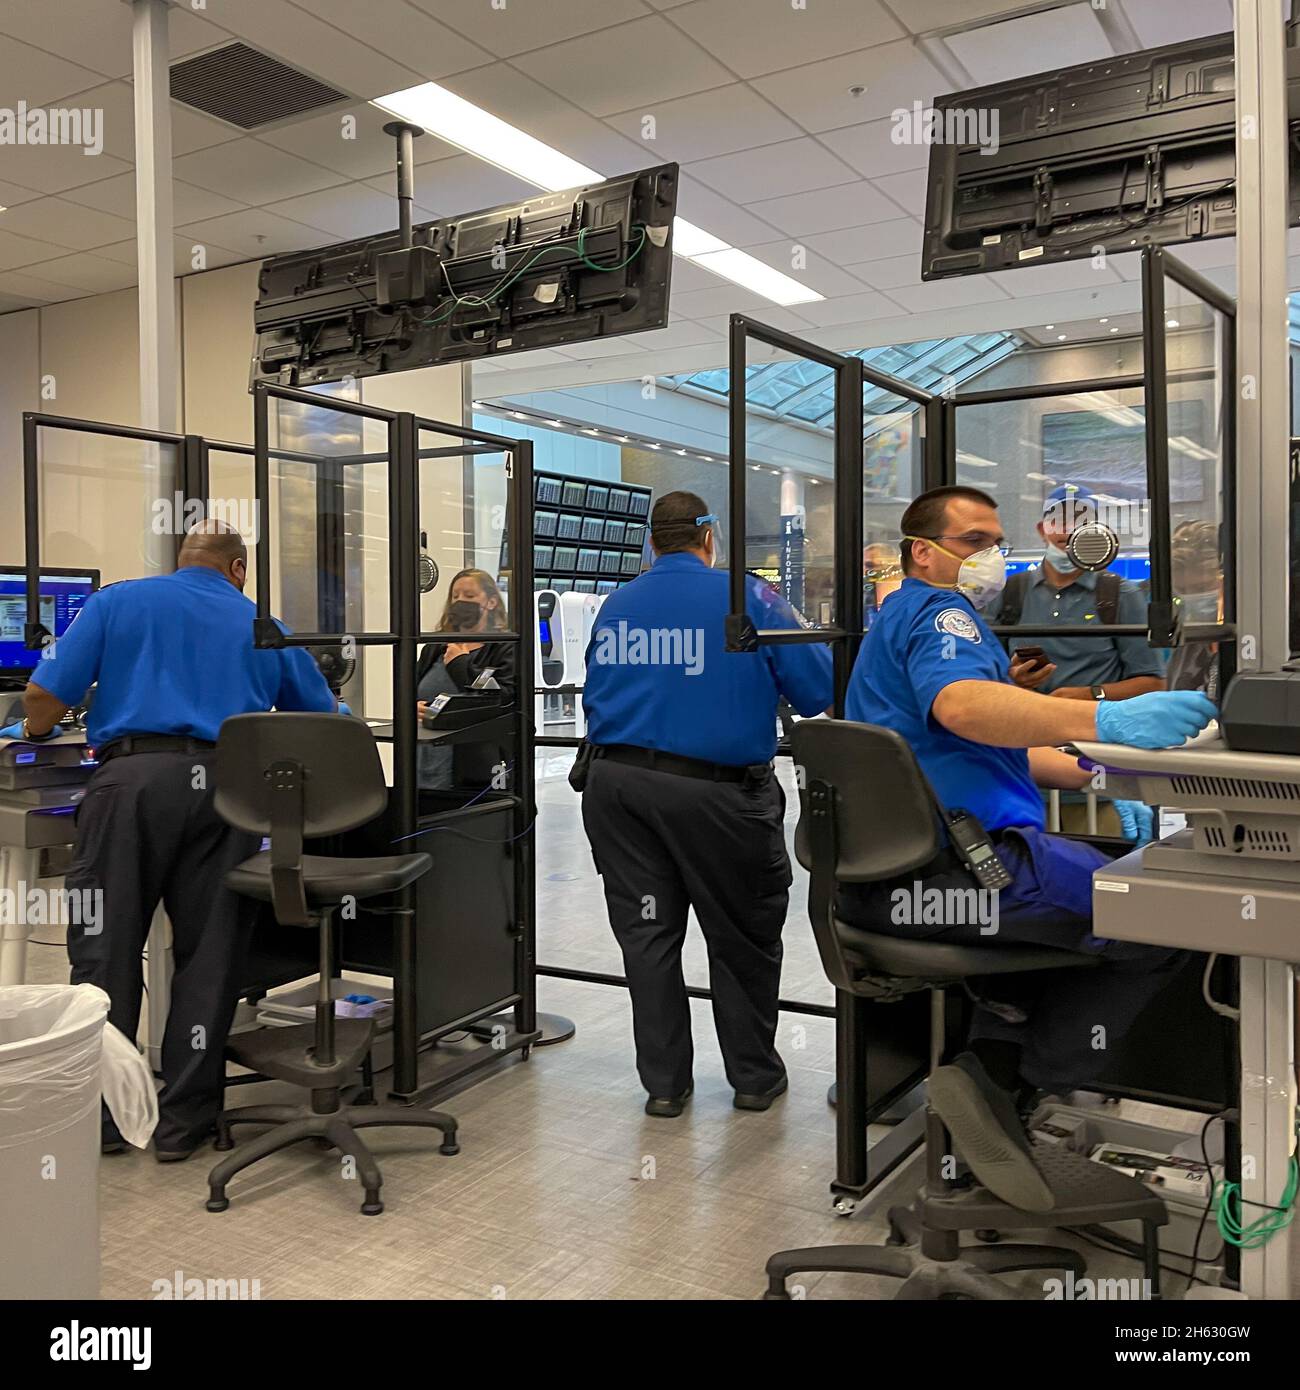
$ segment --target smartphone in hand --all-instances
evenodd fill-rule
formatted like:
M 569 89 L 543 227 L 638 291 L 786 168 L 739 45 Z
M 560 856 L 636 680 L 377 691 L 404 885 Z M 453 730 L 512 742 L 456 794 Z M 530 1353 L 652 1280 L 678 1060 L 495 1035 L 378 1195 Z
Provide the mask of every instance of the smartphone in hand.
M 1041 646 L 1021 646 L 1013 650 L 1013 656 L 1017 662 L 1029 663 L 1031 671 L 1039 670 L 1049 664 L 1049 659 Z

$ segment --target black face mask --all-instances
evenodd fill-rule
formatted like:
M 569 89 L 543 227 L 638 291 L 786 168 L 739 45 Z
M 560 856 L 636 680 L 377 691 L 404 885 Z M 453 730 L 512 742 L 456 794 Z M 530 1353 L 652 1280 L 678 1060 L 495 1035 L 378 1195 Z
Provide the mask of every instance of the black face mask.
M 452 631 L 466 631 L 475 629 L 483 617 L 483 608 L 477 602 L 466 600 L 457 600 L 450 603 L 448 623 Z

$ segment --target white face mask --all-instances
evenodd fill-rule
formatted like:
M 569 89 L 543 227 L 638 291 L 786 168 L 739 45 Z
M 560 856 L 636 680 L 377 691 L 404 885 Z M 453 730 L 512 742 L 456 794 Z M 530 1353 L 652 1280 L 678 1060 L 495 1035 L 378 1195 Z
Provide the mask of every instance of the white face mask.
M 1052 544 L 1047 544 L 1045 551 L 1045 559 L 1059 574 L 1070 574 L 1076 572 L 1077 568 L 1066 551 Z
M 1006 584 L 1006 560 L 999 546 L 989 546 L 965 558 L 957 556 L 930 538 L 927 542 L 951 558 L 961 561 L 957 581 L 952 587 L 967 596 L 975 607 L 984 608 L 999 596 Z M 908 536 L 903 538 L 909 540 L 928 539 Z

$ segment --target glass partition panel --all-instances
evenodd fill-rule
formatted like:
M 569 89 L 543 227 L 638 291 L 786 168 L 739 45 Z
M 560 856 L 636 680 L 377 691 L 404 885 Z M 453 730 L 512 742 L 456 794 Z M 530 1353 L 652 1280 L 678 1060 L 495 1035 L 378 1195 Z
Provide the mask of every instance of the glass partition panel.
M 103 584 L 174 570 L 177 542 L 186 525 L 179 448 L 173 445 L 42 425 L 36 433 L 39 480 L 40 559 L 43 566 L 97 570 Z M 22 565 L 24 557 L 21 550 L 0 563 Z
M 882 602 L 902 584 L 900 545 L 901 517 L 908 504 L 923 488 L 924 413 L 916 403 L 866 382 L 863 393 L 863 537 L 864 627 L 869 629 Z
M 749 364 L 743 386 L 746 405 L 745 455 L 748 468 L 744 525 L 746 569 L 774 585 L 814 626 L 834 625 L 834 535 L 835 374 L 831 368 L 751 339 L 748 352 L 762 361 Z

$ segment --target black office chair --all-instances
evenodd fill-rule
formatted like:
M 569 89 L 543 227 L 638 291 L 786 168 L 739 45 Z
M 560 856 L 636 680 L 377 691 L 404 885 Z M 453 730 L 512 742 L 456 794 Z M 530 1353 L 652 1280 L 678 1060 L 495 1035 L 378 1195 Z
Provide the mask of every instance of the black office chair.
M 354 1159 L 364 1190 L 363 1215 L 382 1213 L 380 1168 L 355 1130 L 366 1126 L 399 1125 L 435 1128 L 442 1132 L 441 1154 L 457 1154 L 457 1121 L 445 1113 L 395 1105 L 351 1104 L 363 1087 L 348 1084 L 370 1052 L 375 1028 L 374 1019 L 336 1019 L 333 995 L 333 912 L 346 900 L 363 900 L 399 891 L 430 870 L 432 859 L 424 853 L 364 858 L 338 858 L 302 855 L 303 840 L 342 833 L 374 819 L 386 808 L 388 792 L 373 735 L 363 722 L 339 714 L 285 713 L 244 714 L 223 722 L 216 750 L 216 809 L 225 821 L 242 830 L 270 836 L 270 847 L 228 872 L 225 882 L 236 892 L 272 904 L 279 925 L 315 929 L 319 938 L 319 981 L 314 1023 L 233 1034 L 227 1056 L 257 1073 L 310 1089 L 310 1106 L 258 1105 L 223 1112 L 218 1121 L 217 1149 L 232 1149 L 231 1125 L 249 1123 L 278 1126 L 246 1144 L 210 1171 L 208 1211 L 227 1210 L 226 1186 L 235 1174 L 266 1156 L 302 1139 L 317 1138 Z
M 843 921 L 834 911 L 838 884 L 888 882 L 921 870 L 941 849 L 934 799 L 909 745 L 893 731 L 845 720 L 800 721 L 793 734 L 794 763 L 801 771 L 801 816 L 796 835 L 796 855 L 810 874 L 809 911 L 823 966 L 837 990 L 840 1013 L 921 990 L 931 991 L 930 1070 L 942 1064 L 946 1045 L 946 988 L 982 977 L 1096 965 L 1094 957 L 1046 947 L 949 944 L 874 933 Z M 786 1279 L 796 1272 L 852 1272 L 902 1279 L 899 1299 L 963 1296 L 981 1299 L 1014 1299 L 1012 1290 L 992 1277 L 992 1273 L 1053 1268 L 1084 1274 L 1086 1262 L 1075 1250 L 1043 1245 L 994 1245 L 961 1249 L 959 1233 L 1050 1229 L 1133 1220 L 1143 1225 L 1144 1274 L 1154 1299 L 1159 1291 L 1157 1228 L 1168 1220 L 1165 1204 L 1140 1182 L 1059 1148 L 1036 1148 L 1035 1161 L 1054 1198 L 1050 1212 L 1026 1212 L 1005 1204 L 977 1185 L 961 1188 L 946 1175 L 945 1159 L 953 1147 L 941 1119 L 927 1106 L 925 1121 L 925 1184 L 914 1205 L 890 1209 L 888 1246 L 819 1246 L 780 1252 L 767 1260 L 768 1299 L 787 1299 Z M 860 1019 L 841 1080 L 838 1120 L 842 1145 L 851 1139 L 842 1128 L 857 1107 L 846 1104 L 845 1087 L 862 1087 L 863 1026 Z

